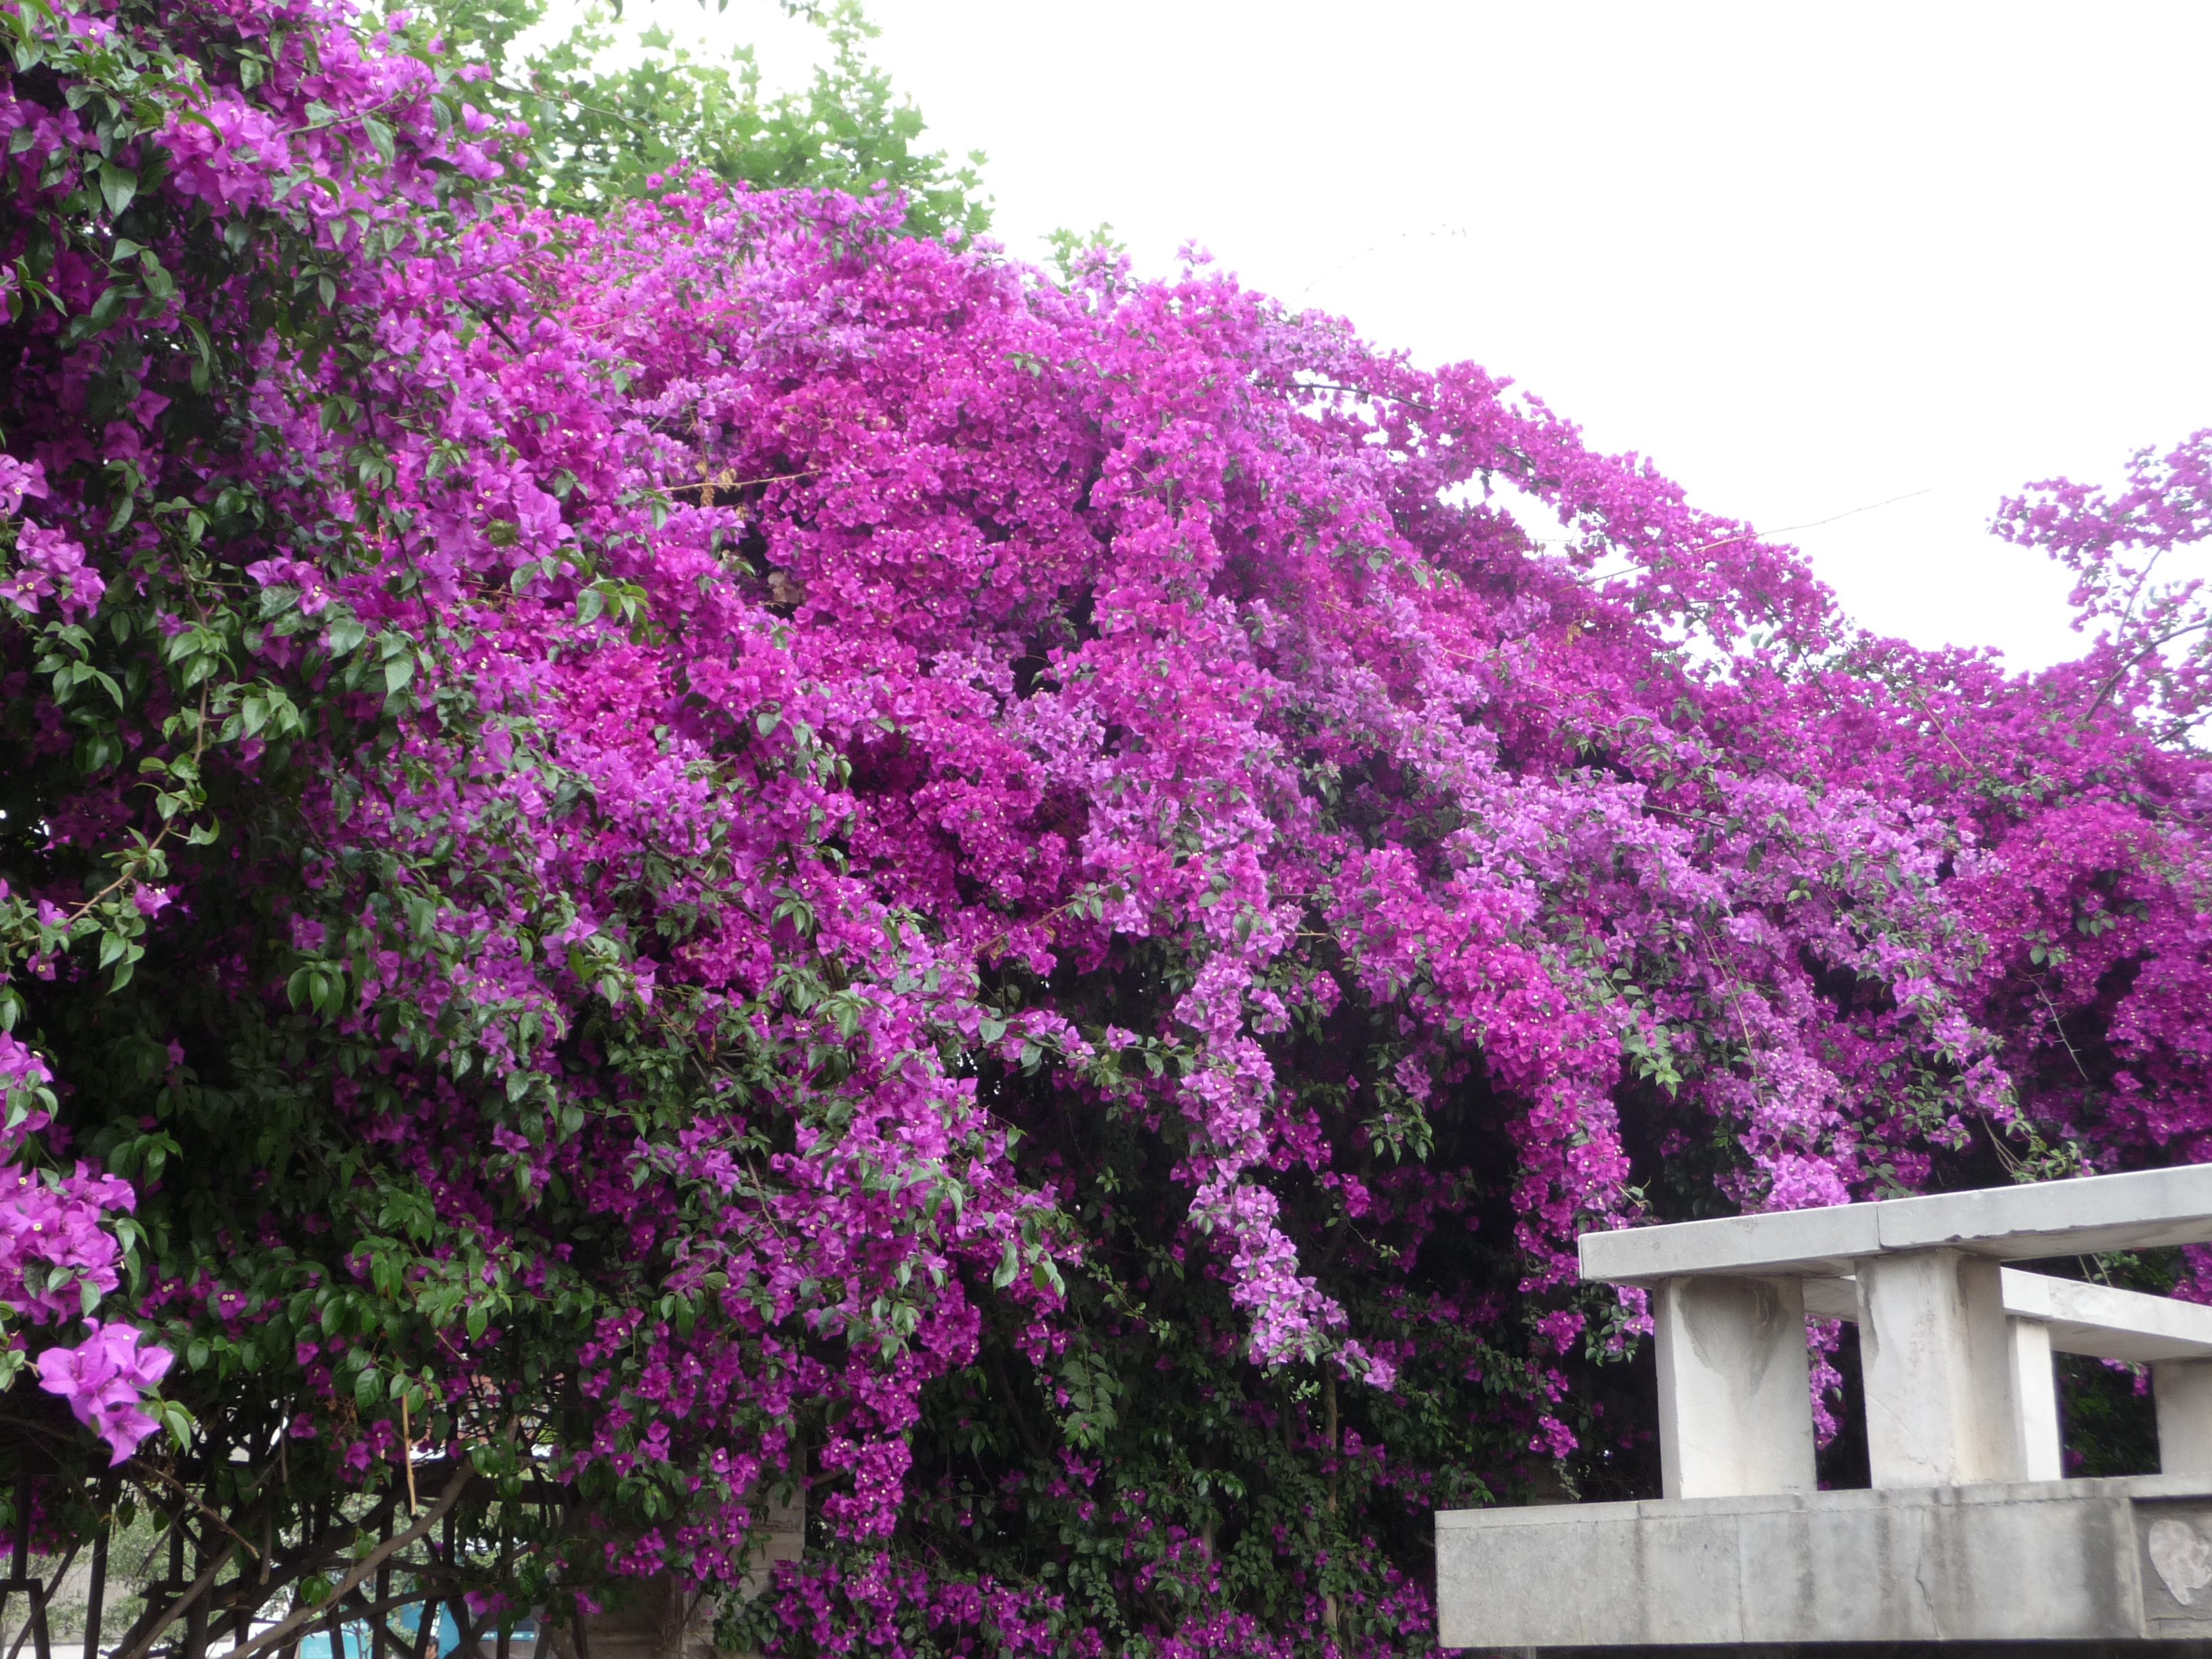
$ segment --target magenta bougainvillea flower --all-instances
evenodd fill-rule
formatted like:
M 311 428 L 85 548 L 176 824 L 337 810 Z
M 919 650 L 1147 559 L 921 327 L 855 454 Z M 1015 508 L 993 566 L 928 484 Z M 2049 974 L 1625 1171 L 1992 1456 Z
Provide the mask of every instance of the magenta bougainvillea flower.
M 157 1425 L 141 1405 L 145 1394 L 157 1386 L 173 1362 L 173 1354 L 125 1324 L 94 1324 L 87 1339 L 74 1348 L 48 1348 L 37 1361 L 40 1388 L 65 1400 L 76 1419 L 110 1445 L 113 1463 L 120 1463 Z

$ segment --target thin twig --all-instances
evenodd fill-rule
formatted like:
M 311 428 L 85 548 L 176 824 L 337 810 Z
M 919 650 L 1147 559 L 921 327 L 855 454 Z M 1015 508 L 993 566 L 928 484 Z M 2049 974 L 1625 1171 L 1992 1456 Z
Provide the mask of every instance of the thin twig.
M 228 1534 L 234 1542 L 258 1559 L 260 1553 L 229 1524 L 228 1520 L 170 1474 L 134 1457 L 125 1465 L 125 1472 L 135 1476 L 148 1476 L 173 1490 L 177 1496 L 208 1522 Z
M 2212 629 L 2212 618 L 2172 630 L 2154 640 L 2126 661 L 2109 678 L 2081 718 L 2081 724 L 2086 724 L 2112 694 L 2122 678 L 2146 657 L 2152 654 L 2168 643 L 2188 634 Z
M 1763 536 L 1778 536 L 1808 528 L 1821 527 L 1861 514 L 1933 493 L 1934 486 L 1856 507 L 1821 520 L 1778 526 L 1768 531 L 1747 530 L 1737 535 L 1692 546 L 1688 551 L 1694 554 Z M 1588 538 L 1584 537 L 1557 538 L 1528 536 L 1523 530 L 1522 538 L 1531 545 L 1567 547 L 1581 546 Z M 1593 571 L 1580 574 L 1574 579 L 1579 582 L 1615 580 L 1630 574 L 1641 567 L 1634 565 L 1609 574 Z
M 2030 981 L 2051 1018 L 2053 1030 L 2066 1050 L 2086 1085 L 2094 1089 L 2095 1085 L 2063 1027 L 2063 1018 L 2049 996 L 2042 982 L 2043 975 L 2031 975 Z
M 1931 723 L 1939 735 L 1969 771 L 1986 779 L 1991 775 L 1970 760 L 1954 738 L 1942 719 L 1931 710 L 1919 688 L 1916 686 L 1908 689 L 1908 695 L 1924 718 Z
M 149 1607 L 147 1616 L 148 1626 L 117 1659 L 143 1659 L 160 1633 L 192 1609 L 211 1588 L 234 1551 L 235 1544 L 226 1544 L 213 1555 L 209 1564 L 194 1582 L 156 1617 Z
M 1820 527 L 1860 514 L 1918 497 L 1934 492 L 1932 486 L 1881 501 L 1867 504 L 1822 520 L 1782 526 L 1768 532 L 1748 530 L 1739 535 L 1701 544 L 1691 550 L 1693 554 L 1766 535 L 1781 535 L 1808 528 Z
M 127 868 L 125 872 L 81 904 L 64 919 L 64 927 L 73 925 L 116 890 L 138 878 Z M 204 688 L 199 706 L 199 715 L 192 757 L 196 787 L 198 782 L 198 766 L 204 754 L 206 741 L 208 693 Z M 168 837 L 176 825 L 173 817 L 162 825 L 143 850 L 149 855 Z

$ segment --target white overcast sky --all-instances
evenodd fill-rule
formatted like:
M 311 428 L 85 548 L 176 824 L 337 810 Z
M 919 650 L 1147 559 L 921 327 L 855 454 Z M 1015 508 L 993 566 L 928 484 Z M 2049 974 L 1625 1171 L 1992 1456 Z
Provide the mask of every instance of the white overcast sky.
M 2055 661 L 2076 649 L 2056 568 L 1985 533 L 1999 495 L 2052 473 L 2110 481 L 2131 452 L 2212 425 L 2212 3 L 1576 3 L 1317 5 L 1248 0 L 874 0 L 878 59 L 924 112 L 933 144 L 986 150 L 997 234 L 1018 257 L 1040 258 L 1045 232 L 1110 222 L 1143 271 L 1164 273 L 1189 240 L 1253 286 L 1334 312 L 1426 365 L 1469 358 L 1540 394 L 1602 448 L 1648 453 L 1702 506 L 1773 530 L 1853 514 L 1790 535 L 1863 622 L 1920 643 L 1998 646 L 2016 667 Z M 770 0 L 632 0 L 626 14 L 701 44 L 754 41 L 772 83 L 803 81 L 819 45 Z

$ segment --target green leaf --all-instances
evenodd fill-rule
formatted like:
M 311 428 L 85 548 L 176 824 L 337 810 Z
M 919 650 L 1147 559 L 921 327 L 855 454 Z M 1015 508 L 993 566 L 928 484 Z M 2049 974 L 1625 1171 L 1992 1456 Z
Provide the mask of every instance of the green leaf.
M 395 155 L 393 135 L 390 127 L 374 117 L 364 115 L 362 119 L 362 129 L 372 146 L 386 166 L 392 165 Z
M 119 215 L 127 209 L 137 192 L 138 183 L 137 173 L 110 161 L 102 161 L 98 169 L 99 185 L 102 197 L 111 214 Z

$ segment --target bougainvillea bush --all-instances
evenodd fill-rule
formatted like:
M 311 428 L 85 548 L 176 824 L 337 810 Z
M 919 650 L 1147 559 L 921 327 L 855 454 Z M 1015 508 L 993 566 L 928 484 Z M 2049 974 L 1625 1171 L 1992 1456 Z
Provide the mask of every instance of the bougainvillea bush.
M 2112 496 L 2052 483 L 2002 508 L 2005 532 L 2078 570 L 2087 654 L 2038 676 L 1856 634 L 1802 562 L 1469 365 L 1427 372 L 1194 262 L 1174 281 L 1139 281 L 1103 254 L 1058 283 L 978 242 L 907 234 L 896 193 L 757 192 L 679 173 L 596 221 L 531 207 L 529 134 L 471 106 L 470 70 L 315 0 L 6 3 L 6 374 L 0 380 L 0 1265 L 9 1437 L 44 1542 L 62 1549 L 125 1497 L 170 1516 L 194 1592 L 150 1609 L 125 1644 L 198 1650 L 269 1607 L 382 1615 L 394 1590 L 345 1565 L 380 1534 L 418 1540 L 407 1579 L 483 1631 L 534 1606 L 567 1618 L 659 1574 L 712 1591 L 742 1577 L 772 1498 L 805 1490 L 810 1550 L 723 1628 L 774 1653 L 1407 1653 L 1431 1645 L 1431 1510 L 1647 1479 L 1638 1301 L 1577 1285 L 1571 1243 L 1589 1227 L 2205 1158 L 2212 1150 L 2212 927 L 2197 595 L 2154 566 L 2205 528 L 2202 434 Z

